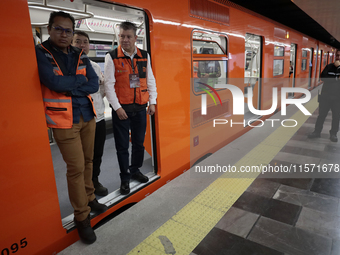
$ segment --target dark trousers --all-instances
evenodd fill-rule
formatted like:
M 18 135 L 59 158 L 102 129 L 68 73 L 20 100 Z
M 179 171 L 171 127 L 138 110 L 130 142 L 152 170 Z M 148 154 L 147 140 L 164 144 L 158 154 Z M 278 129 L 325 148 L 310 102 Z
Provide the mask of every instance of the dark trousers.
M 319 115 L 316 122 L 315 127 L 315 131 L 313 132 L 320 133 L 321 133 L 325 119 L 326 118 L 329 111 L 330 109 L 332 112 L 332 126 L 329 134 L 336 135 L 339 129 L 340 111 L 340 100 L 331 100 L 327 98 L 321 98 L 319 104 Z
M 102 120 L 96 123 L 95 139 L 94 146 L 93 169 L 92 181 L 93 180 L 98 180 L 98 177 L 100 173 L 100 167 L 102 160 L 103 153 L 105 141 L 106 139 L 106 125 L 105 120 Z
M 146 128 L 146 110 L 135 112 L 126 112 L 128 119 L 124 120 L 120 120 L 117 115 L 114 109 L 112 112 L 113 130 L 114 137 L 120 171 L 121 181 L 130 181 L 130 174 L 132 175 L 138 172 L 143 163 L 144 159 L 144 143 Z M 129 165 L 129 133 L 130 129 L 131 131 L 132 154 L 131 157 L 131 165 Z

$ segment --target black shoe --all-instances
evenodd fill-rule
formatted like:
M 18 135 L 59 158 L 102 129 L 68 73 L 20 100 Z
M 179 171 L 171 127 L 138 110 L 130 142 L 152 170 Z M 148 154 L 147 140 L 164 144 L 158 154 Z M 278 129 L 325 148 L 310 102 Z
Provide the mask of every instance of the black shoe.
M 101 184 L 98 180 L 93 180 L 93 184 L 95 189 L 94 193 L 99 196 L 104 196 L 108 195 L 108 189 Z
M 333 142 L 338 142 L 338 139 L 336 135 L 332 135 L 332 133 L 330 136 L 330 140 Z
M 149 178 L 141 173 L 142 172 L 138 172 L 134 174 L 131 176 L 131 180 L 132 179 L 136 180 L 142 183 L 147 183 L 149 180 Z
M 120 192 L 122 195 L 126 195 L 130 193 L 129 181 L 122 181 L 121 184 L 120 188 Z
M 79 238 L 80 236 L 81 241 L 87 244 L 91 244 L 95 242 L 96 240 L 96 236 L 93 229 L 92 229 L 90 221 L 90 215 L 88 215 L 88 216 L 85 220 L 81 221 L 76 221 L 78 220 L 74 219 L 74 222 L 78 230 Z
M 108 207 L 106 205 L 102 204 L 99 203 L 96 198 L 94 200 L 88 203 L 88 205 L 91 209 L 91 213 L 92 212 L 99 214 L 104 213 L 106 210 L 107 212 Z
M 308 138 L 312 138 L 310 139 L 316 138 L 320 138 L 321 137 L 320 133 L 312 132 L 314 133 L 308 134 Z

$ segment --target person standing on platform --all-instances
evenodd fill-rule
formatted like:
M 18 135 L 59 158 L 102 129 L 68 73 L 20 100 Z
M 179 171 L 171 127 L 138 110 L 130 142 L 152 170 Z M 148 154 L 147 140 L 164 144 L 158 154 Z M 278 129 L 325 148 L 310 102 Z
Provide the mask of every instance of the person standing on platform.
M 330 140 L 333 142 L 338 142 L 337 133 L 339 129 L 340 111 L 340 50 L 337 50 L 336 54 L 335 63 L 328 64 L 324 69 L 321 74 L 322 81 L 324 82 L 319 99 L 319 115 L 316 122 L 314 131 L 308 135 L 308 138 L 317 138 L 321 137 L 321 133 L 325 119 L 330 109 L 332 112 L 332 121 L 330 133 Z
M 98 91 L 98 78 L 91 65 L 87 56 L 79 49 L 71 45 L 75 23 L 74 19 L 70 14 L 60 11 L 58 12 L 51 12 L 47 29 L 48 28 L 49 39 L 36 46 L 36 53 L 38 68 L 42 91 L 46 119 L 48 127 L 52 128 L 55 140 L 67 165 L 67 179 L 69 198 L 74 210 L 74 221 L 79 233 L 80 239 L 84 242 L 89 244 L 95 242 L 96 236 L 90 224 L 90 211 L 97 213 L 101 213 L 107 211 L 107 206 L 99 203 L 95 197 L 92 179 L 92 168 L 93 150 L 95 130 L 95 112 L 90 94 Z
M 104 77 L 98 64 L 90 60 L 90 62 L 99 79 L 99 90 L 95 93 L 91 94 L 96 113 L 96 126 L 94 147 L 93 166 L 93 172 L 92 179 L 95 190 L 94 193 L 100 196 L 104 196 L 108 195 L 108 189 L 102 185 L 99 181 L 100 167 L 102 159 L 106 137 L 106 127 L 104 111 L 105 109 L 105 105 L 103 99 L 105 95 L 104 81 Z M 90 41 L 89 37 L 87 33 L 82 31 L 75 31 L 73 40 L 72 45 L 81 49 L 88 55 L 90 48 Z
M 106 96 L 110 104 L 113 109 L 112 114 L 113 130 L 120 172 L 121 184 L 120 189 L 120 193 L 124 195 L 129 194 L 130 190 L 129 183 L 131 178 L 143 183 L 148 182 L 148 177 L 142 174 L 140 170 L 144 160 L 144 141 L 146 130 L 146 113 L 153 115 L 155 112 L 155 107 L 157 95 L 155 79 L 150 64 L 150 57 L 147 52 L 136 47 L 135 44 L 137 37 L 136 33 L 137 27 L 132 22 L 122 22 L 119 27 L 120 31 L 119 36 L 119 44 L 118 48 L 106 54 L 104 71 Z M 129 132 L 131 129 L 131 140 L 132 146 L 131 165 L 129 165 Z M 149 102 L 149 106 L 146 112 L 146 107 Z

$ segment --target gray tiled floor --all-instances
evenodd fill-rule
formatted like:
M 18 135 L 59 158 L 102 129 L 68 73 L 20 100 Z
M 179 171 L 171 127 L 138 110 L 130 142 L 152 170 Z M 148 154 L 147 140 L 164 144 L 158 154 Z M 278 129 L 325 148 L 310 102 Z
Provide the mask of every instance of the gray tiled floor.
M 294 227 L 290 225 L 279 222 L 263 217 L 261 217 L 250 234 L 249 239 L 253 241 L 274 249 L 280 251 L 286 252 L 290 254 L 303 255 L 323 255 L 330 254 L 332 243 L 332 239 L 327 237 L 322 236 L 315 233 L 298 228 Z
M 323 212 L 304 207 L 301 212 L 297 223 L 296 224 L 297 228 L 305 229 L 319 234 L 323 236 L 335 239 L 340 241 L 340 217 L 331 213 Z
M 239 209 L 235 207 L 231 207 L 228 211 L 217 224 L 215 227 L 226 231 L 236 235 L 242 237 L 246 238 L 248 234 L 258 219 L 259 215 Z
M 253 254 L 270 255 L 274 254 L 297 255 L 340 255 L 340 178 L 340 172 L 330 174 L 315 170 L 313 171 L 279 176 L 271 175 L 260 176 L 267 179 L 256 179 L 201 243 L 194 249 L 193 254 L 202 255 L 209 254 Z M 333 143 L 329 141 L 330 116 L 324 124 L 324 131 L 319 139 L 308 139 L 306 134 L 313 131 L 317 110 L 281 150 L 270 164 L 288 166 L 295 163 L 297 168 L 306 164 L 340 164 L 340 143 Z M 220 244 L 215 247 L 217 240 L 225 240 L 225 246 Z
M 306 190 L 296 188 L 284 185 L 281 185 L 275 194 L 273 198 L 297 205 L 299 205 L 308 208 L 317 210 L 323 212 L 327 212 L 333 214 L 338 214 L 338 209 L 339 199 L 334 197 L 324 195 Z

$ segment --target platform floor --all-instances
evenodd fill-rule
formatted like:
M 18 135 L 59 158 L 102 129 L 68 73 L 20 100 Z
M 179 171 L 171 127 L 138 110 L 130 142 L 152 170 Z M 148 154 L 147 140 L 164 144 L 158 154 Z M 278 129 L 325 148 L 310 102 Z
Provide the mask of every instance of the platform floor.
M 293 255 L 340 255 L 340 186 L 339 171 L 328 174 L 322 172 L 295 173 L 307 165 L 340 164 L 340 142 L 334 143 L 329 140 L 329 133 L 331 116 L 329 115 L 325 123 L 321 139 L 308 139 L 306 134 L 313 131 L 318 112 L 316 98 L 308 103 L 308 109 L 314 114 L 310 117 L 304 116 L 293 106 L 289 106 L 286 118 L 298 119 L 299 125 L 295 128 L 254 128 L 200 163 L 199 166 L 227 165 L 231 164 L 239 167 L 249 165 L 268 165 L 299 169 L 284 175 L 269 174 L 224 174 L 220 173 L 208 174 L 195 172 L 195 166 L 124 212 L 103 225 L 95 229 L 97 240 L 93 245 L 86 245 L 78 241 L 58 254 L 64 255 L 75 254 L 112 254 L 116 255 L 135 254 L 155 254 L 216 255 L 222 254 L 249 255 L 274 255 L 278 254 Z M 271 118 L 283 118 L 277 114 Z

